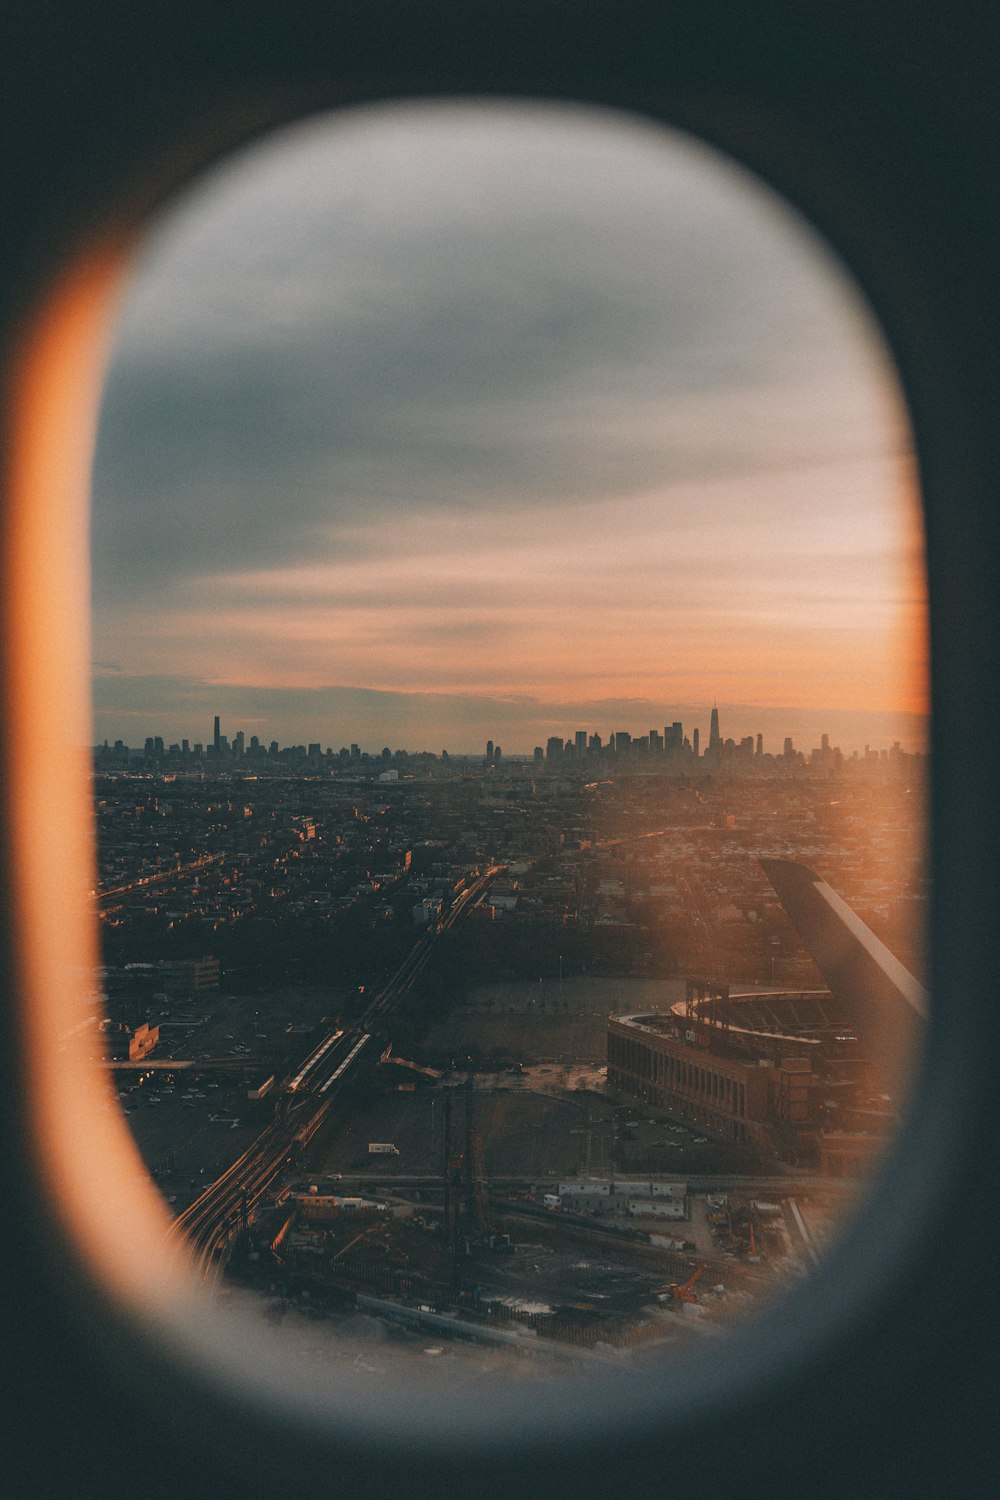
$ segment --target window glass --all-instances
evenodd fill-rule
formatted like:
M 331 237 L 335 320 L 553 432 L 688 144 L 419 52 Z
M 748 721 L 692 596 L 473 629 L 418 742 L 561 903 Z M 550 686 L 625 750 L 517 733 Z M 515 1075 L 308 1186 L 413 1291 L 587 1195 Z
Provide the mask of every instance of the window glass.
M 922 545 L 908 426 L 887 353 L 860 298 L 813 234 L 756 181 L 700 144 L 617 116 L 523 105 L 439 104 L 377 109 L 297 126 L 207 172 L 149 233 L 124 300 L 103 405 L 94 478 L 94 779 L 105 1066 L 193 1271 L 318 1361 L 346 1354 L 373 1381 L 409 1355 L 460 1385 L 476 1372 L 505 1379 L 669 1351 L 812 1272 L 898 1127 L 923 1018 L 927 702 Z

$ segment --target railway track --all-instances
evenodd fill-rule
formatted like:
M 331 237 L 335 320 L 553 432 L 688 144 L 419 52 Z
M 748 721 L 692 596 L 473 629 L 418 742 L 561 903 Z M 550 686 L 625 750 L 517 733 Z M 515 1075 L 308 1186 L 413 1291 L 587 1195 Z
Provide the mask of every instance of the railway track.
M 438 939 L 480 903 L 504 866 L 493 866 L 463 891 L 433 931 L 424 933 L 389 980 L 369 1004 L 357 1026 L 328 1033 L 284 1086 L 276 1117 L 237 1160 L 173 1221 L 168 1236 L 184 1245 L 189 1267 L 206 1281 L 220 1280 L 237 1233 L 246 1225 L 272 1184 L 312 1139 L 358 1070 L 371 1062 L 377 1032 L 382 1031 L 430 959 Z

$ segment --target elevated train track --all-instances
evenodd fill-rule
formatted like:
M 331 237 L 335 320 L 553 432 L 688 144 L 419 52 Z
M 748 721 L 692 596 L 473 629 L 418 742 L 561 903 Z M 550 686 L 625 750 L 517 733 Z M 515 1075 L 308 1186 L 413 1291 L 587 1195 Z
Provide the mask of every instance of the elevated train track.
M 332 1030 L 307 1057 L 280 1093 L 275 1118 L 236 1161 L 173 1221 L 168 1234 L 173 1241 L 184 1241 L 189 1266 L 207 1280 L 219 1279 L 236 1236 L 279 1175 L 311 1141 L 346 1088 L 364 1065 L 372 1064 L 378 1050 L 372 1045 L 431 958 L 436 942 L 481 901 L 505 866 L 493 866 L 463 889 L 435 927 L 423 934 L 353 1028 Z

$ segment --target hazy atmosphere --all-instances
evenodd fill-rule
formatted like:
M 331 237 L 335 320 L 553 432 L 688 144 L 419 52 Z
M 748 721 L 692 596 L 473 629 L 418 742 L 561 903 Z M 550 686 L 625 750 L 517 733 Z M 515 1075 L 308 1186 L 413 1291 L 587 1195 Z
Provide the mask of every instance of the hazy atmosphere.
M 702 727 L 717 700 L 725 734 L 799 735 L 807 748 L 824 730 L 845 747 L 924 743 L 924 602 L 909 437 L 885 356 L 857 301 L 810 234 L 745 174 L 695 142 L 610 115 L 520 106 L 424 105 L 355 112 L 302 125 L 206 174 L 149 235 L 127 288 L 102 413 L 94 482 L 95 738 L 209 738 L 213 712 L 265 739 L 475 751 L 491 736 L 514 754 L 575 728 L 643 731 L 676 718 Z

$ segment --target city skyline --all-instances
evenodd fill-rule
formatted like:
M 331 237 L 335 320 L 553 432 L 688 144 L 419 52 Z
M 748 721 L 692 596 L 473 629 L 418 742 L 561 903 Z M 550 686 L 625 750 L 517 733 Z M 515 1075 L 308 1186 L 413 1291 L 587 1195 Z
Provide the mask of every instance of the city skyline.
M 582 752 L 612 754 L 639 749 L 706 760 L 727 750 L 746 748 L 752 741 L 754 756 L 783 757 L 792 745 L 796 754 L 807 757 L 814 751 L 829 749 L 850 757 L 868 753 L 879 755 L 895 747 L 907 753 L 927 753 L 926 738 L 918 733 L 911 741 L 898 734 L 886 741 L 884 736 L 870 736 L 861 744 L 841 744 L 838 735 L 827 728 L 796 734 L 788 725 L 797 721 L 793 715 L 783 723 L 784 733 L 774 728 L 782 711 L 742 708 L 744 717 L 756 711 L 771 726 L 770 735 L 758 725 L 756 729 L 745 728 L 750 719 L 738 716 L 732 729 L 725 718 L 729 705 L 712 705 L 707 724 L 677 717 L 649 730 L 625 729 L 621 723 L 616 731 L 590 725 L 547 734 L 529 748 L 490 736 L 475 745 L 440 746 L 363 743 L 349 734 L 315 736 L 316 728 L 281 738 L 265 732 L 262 725 L 240 721 L 234 731 L 221 714 L 213 714 L 210 727 L 186 735 L 154 729 L 141 738 L 147 754 L 173 751 L 208 755 L 224 753 L 241 757 L 259 745 L 261 752 L 318 747 L 320 755 L 347 753 L 377 760 L 388 750 L 395 755 L 449 755 L 461 758 L 499 759 L 537 762 L 542 751 L 548 764 L 563 754 L 554 747 L 563 746 L 569 758 Z M 138 753 L 140 746 L 115 733 L 95 743 L 95 749 L 119 744 Z M 826 724 L 828 716 L 817 716 L 816 722 Z M 893 723 L 891 715 L 879 717 Z
M 489 736 L 528 752 L 566 720 L 660 723 L 713 701 L 792 712 L 860 747 L 875 732 L 832 723 L 835 710 L 914 717 L 927 713 L 922 545 L 909 429 L 889 359 L 862 301 L 809 231 L 740 168 L 685 138 L 589 110 L 454 104 L 363 111 L 302 126 L 207 173 L 150 235 L 125 298 L 107 381 L 94 472 L 94 692 L 97 736 L 191 731 L 212 702 L 272 738 L 345 723 L 354 739 L 474 749 Z M 878 731 L 884 740 L 918 741 L 916 719 Z

